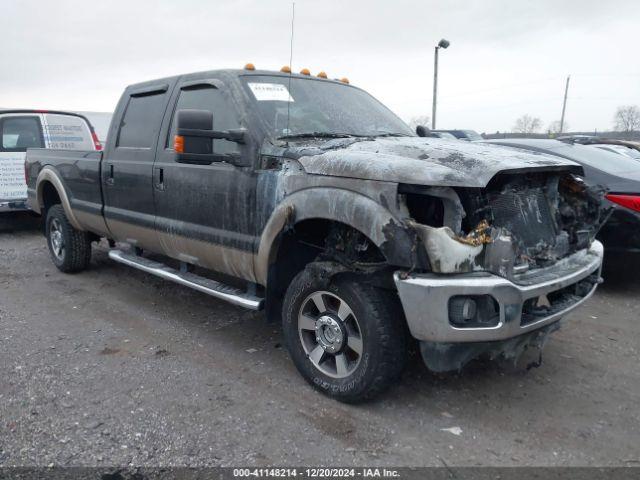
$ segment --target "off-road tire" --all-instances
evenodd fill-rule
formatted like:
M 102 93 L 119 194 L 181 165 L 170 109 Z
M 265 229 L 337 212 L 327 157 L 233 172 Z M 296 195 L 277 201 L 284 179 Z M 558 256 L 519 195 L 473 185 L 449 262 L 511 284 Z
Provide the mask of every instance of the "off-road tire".
M 314 273 L 314 268 L 307 267 L 295 277 L 288 288 L 283 301 L 283 337 L 289 353 L 295 365 L 303 377 L 315 388 L 328 396 L 345 403 L 357 403 L 370 400 L 385 390 L 400 376 L 406 365 L 408 354 L 408 334 L 402 311 L 396 294 L 347 277 L 335 277 L 328 285 Z M 309 296 L 318 291 L 326 291 L 334 294 L 346 301 L 356 317 L 362 333 L 362 355 L 354 371 L 344 378 L 334 378 L 323 373 L 311 360 L 304 347 L 298 329 L 298 318 L 305 301 Z
M 91 241 L 88 233 L 76 230 L 69 221 L 61 204 L 56 204 L 48 209 L 45 226 L 45 234 L 50 253 L 51 258 L 55 266 L 61 271 L 65 273 L 72 273 L 79 272 L 86 269 L 89 265 L 91 257 Z M 52 237 L 52 232 L 57 230 L 60 232 L 62 240 L 64 246 L 63 250 L 54 249 Z M 57 250 L 61 254 L 56 254 Z

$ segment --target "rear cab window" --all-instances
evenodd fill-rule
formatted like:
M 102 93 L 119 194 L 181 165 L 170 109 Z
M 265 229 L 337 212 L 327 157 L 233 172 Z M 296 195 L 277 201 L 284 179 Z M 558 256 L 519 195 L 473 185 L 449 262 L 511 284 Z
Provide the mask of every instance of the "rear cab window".
M 26 115 L 14 116 L 0 117 L 0 151 L 9 152 L 25 152 L 27 148 L 42 148 L 45 146 L 42 128 L 39 116 L 33 115 Z

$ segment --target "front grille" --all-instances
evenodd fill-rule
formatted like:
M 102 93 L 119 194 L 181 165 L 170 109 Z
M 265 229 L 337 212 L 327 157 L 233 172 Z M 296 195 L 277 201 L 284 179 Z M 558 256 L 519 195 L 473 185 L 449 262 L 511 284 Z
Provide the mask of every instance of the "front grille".
M 490 194 L 488 203 L 493 215 L 493 225 L 497 227 L 503 227 L 512 233 L 526 250 L 527 249 L 531 255 L 544 244 L 552 246 L 555 242 L 555 225 L 544 190 L 535 188 L 523 190 L 507 190 L 497 194 Z
M 530 267 L 543 266 L 571 253 L 570 236 L 563 230 L 558 222 L 560 217 L 555 211 L 558 207 L 556 196 L 557 181 L 555 177 L 545 172 L 517 175 L 499 175 L 483 190 L 458 190 L 464 208 L 467 215 L 463 222 L 463 231 L 468 232 L 474 229 L 482 220 L 486 220 L 495 229 L 501 232 L 492 231 L 493 235 L 506 235 L 512 238 L 516 253 L 515 266 L 526 264 Z
M 542 297 L 545 297 L 543 301 L 538 297 L 527 300 L 523 305 L 521 320 L 521 325 L 525 326 L 567 309 L 583 299 L 592 292 L 595 287 L 599 282 L 599 273 L 595 273 L 577 283 L 547 294 Z

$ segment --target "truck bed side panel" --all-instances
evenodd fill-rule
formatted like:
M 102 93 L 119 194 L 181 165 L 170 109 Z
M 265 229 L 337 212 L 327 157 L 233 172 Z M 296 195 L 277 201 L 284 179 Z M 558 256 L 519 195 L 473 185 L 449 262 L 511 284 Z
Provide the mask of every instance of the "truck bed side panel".
M 27 154 L 29 198 L 33 200 L 36 196 L 36 182 L 38 175 L 42 169 L 47 168 L 53 169 L 64 186 L 65 192 L 74 214 L 84 229 L 100 234 L 108 233 L 103 217 L 103 205 L 101 181 L 101 161 L 103 153 L 99 151 L 28 149 Z

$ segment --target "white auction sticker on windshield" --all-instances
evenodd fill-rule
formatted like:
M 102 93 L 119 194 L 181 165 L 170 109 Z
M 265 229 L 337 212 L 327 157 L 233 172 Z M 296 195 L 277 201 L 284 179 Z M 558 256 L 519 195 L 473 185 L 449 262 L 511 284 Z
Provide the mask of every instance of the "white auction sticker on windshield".
M 257 101 L 276 101 L 293 102 L 294 100 L 289 93 L 285 85 L 272 83 L 247 83 Z

